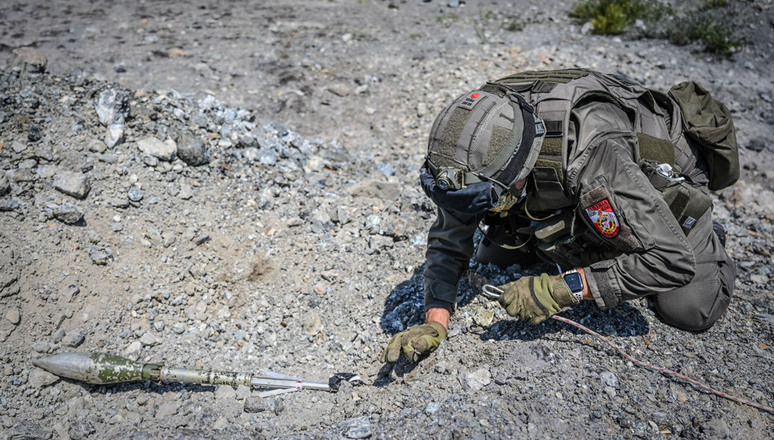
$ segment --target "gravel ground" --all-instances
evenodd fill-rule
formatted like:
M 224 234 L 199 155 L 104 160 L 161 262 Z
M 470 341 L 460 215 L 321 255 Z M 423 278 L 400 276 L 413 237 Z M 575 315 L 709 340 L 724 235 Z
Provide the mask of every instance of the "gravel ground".
M 739 268 L 735 299 L 725 317 L 710 331 L 689 334 L 661 323 L 643 301 L 602 312 L 589 303 L 562 314 L 598 331 L 639 359 L 693 376 L 716 388 L 770 406 L 774 405 L 774 306 L 771 299 L 774 202 L 773 2 L 733 1 L 720 12 L 748 44 L 727 59 L 712 58 L 699 45 L 676 47 L 664 41 L 595 36 L 567 17 L 567 1 L 518 2 L 283 1 L 271 6 L 241 2 L 44 2 L 31 0 L 0 5 L 0 232 L 0 438 L 696 438 L 772 438 L 774 419 L 769 414 L 711 395 L 631 363 L 585 333 L 554 320 L 535 327 L 515 321 L 475 293 L 482 280 L 502 282 L 550 268 L 532 267 L 502 271 L 472 263 L 447 340 L 436 353 L 418 364 L 384 368 L 377 358 L 392 334 L 421 321 L 421 278 L 426 232 L 435 217 L 433 208 L 416 183 L 426 135 L 435 115 L 451 98 L 487 80 L 523 69 L 582 67 L 621 73 L 660 90 L 690 78 L 705 84 L 735 115 L 744 169 L 740 183 L 715 195 L 715 214 L 728 226 L 728 248 Z M 254 371 L 263 368 L 322 382 L 338 370 L 362 374 L 366 384 L 334 394 L 307 391 L 263 399 L 247 388 L 145 383 L 93 386 L 60 379 L 32 366 L 30 359 L 61 351 L 105 351 L 144 361 L 223 370 Z

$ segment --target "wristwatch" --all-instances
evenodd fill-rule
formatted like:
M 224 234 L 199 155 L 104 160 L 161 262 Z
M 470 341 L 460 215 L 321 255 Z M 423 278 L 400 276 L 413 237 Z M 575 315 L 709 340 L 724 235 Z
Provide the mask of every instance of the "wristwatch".
M 575 297 L 579 302 L 583 300 L 583 294 L 584 286 L 583 279 L 580 273 L 577 270 L 573 269 L 562 274 L 562 275 L 570 290 Z

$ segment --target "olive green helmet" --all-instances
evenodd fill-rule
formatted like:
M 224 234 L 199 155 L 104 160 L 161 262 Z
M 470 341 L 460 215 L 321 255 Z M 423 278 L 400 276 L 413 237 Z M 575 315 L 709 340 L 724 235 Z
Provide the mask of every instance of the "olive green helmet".
M 426 158 L 426 170 L 432 176 L 422 176 L 422 184 L 425 191 L 439 206 L 468 212 L 479 211 L 488 204 L 494 205 L 502 192 L 509 189 L 518 181 L 527 177 L 533 168 L 539 154 L 545 130 L 542 120 L 534 113 L 534 109 L 518 94 L 499 84 L 489 83 L 482 87 L 460 96 L 438 115 L 431 129 Z M 463 197 L 477 200 L 465 208 Z M 477 193 L 486 193 L 484 199 L 476 198 Z M 450 198 L 457 199 L 448 207 Z

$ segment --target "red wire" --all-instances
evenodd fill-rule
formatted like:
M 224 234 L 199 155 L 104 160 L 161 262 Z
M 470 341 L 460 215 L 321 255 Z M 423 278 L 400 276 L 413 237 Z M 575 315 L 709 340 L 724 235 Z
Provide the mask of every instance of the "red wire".
M 596 337 L 612 347 L 622 356 L 640 366 L 667 375 L 672 376 L 689 383 L 703 391 L 711 393 L 729 400 L 750 406 L 774 415 L 774 408 L 766 406 L 722 392 L 692 378 L 678 372 L 673 371 L 666 368 L 653 365 L 639 360 L 630 355 L 600 334 L 572 320 L 554 314 L 551 318 L 578 328 Z

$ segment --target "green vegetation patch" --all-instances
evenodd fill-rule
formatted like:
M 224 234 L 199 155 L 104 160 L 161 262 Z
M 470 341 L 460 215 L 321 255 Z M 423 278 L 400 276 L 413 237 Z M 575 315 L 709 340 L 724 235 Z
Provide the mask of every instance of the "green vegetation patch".
M 569 14 L 573 18 L 583 21 L 591 21 L 595 34 L 614 35 L 621 34 L 638 20 L 653 22 L 660 20 L 669 10 L 668 6 L 656 1 L 630 0 L 589 0 L 576 2 Z
M 705 50 L 719 56 L 726 56 L 742 45 L 741 41 L 734 38 L 732 28 L 720 21 L 724 15 L 724 9 L 734 0 L 705 0 L 697 10 L 677 10 L 665 2 L 653 0 L 581 0 L 574 3 L 569 15 L 578 22 L 591 22 L 594 34 L 607 35 L 627 34 L 635 37 L 664 38 L 677 45 L 685 45 L 700 41 L 704 46 Z

